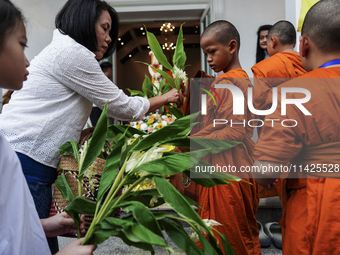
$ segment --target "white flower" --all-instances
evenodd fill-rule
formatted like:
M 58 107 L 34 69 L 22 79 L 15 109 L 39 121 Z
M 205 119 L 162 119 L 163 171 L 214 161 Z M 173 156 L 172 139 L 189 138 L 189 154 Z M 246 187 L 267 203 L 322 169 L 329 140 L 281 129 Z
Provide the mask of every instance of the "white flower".
M 129 172 L 136 167 L 136 166 L 141 159 L 142 155 L 143 157 L 144 152 L 143 152 L 135 151 L 137 152 L 133 152 L 130 157 L 128 161 L 127 160 L 127 164 L 126 167 L 125 172 Z
M 148 125 L 146 123 L 142 123 L 144 124 L 141 124 L 140 128 L 142 131 L 146 131 L 148 129 Z
M 218 226 L 223 225 L 218 222 L 214 220 L 210 219 L 203 219 L 203 221 L 211 231 L 212 228 L 213 230 L 213 226 Z M 200 231 L 206 233 L 204 234 L 208 234 L 208 231 L 204 228 L 198 225 L 197 226 Z
M 167 122 L 163 120 L 163 121 L 160 122 L 165 126 L 167 126 Z
M 184 85 L 187 85 L 188 84 L 188 80 L 186 72 L 180 69 L 176 66 L 174 66 L 174 70 L 173 77 L 175 79 L 179 78 L 183 81 Z
M 214 220 L 210 219 L 203 219 L 203 223 L 204 221 L 206 225 L 210 228 L 212 228 L 214 226 L 222 226 L 222 224 Z
M 190 239 L 194 241 L 194 242 L 198 242 L 199 241 L 199 237 L 197 233 L 195 232 L 189 235 Z
M 86 177 L 89 179 L 88 181 L 91 191 L 94 192 L 94 189 L 98 186 L 99 182 L 98 180 L 93 178 L 97 173 L 97 168 L 96 164 L 97 162 L 95 161 L 85 170 L 84 175 Z
M 153 207 L 154 205 L 154 204 L 158 203 L 158 198 L 162 196 L 153 196 L 150 201 L 150 205 L 149 203 L 150 207 Z

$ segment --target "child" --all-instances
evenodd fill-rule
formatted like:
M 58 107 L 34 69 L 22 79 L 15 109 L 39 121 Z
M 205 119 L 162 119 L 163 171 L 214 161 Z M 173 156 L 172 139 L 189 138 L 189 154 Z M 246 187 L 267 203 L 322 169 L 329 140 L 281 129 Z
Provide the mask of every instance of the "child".
M 283 237 L 283 254 L 340 254 L 340 222 L 337 220 L 340 212 L 339 198 L 340 184 L 338 177 L 339 165 L 340 131 L 339 133 L 340 109 L 339 79 L 340 75 L 340 2 L 335 0 L 324 0 L 316 3 L 308 12 L 303 25 L 300 40 L 300 54 L 303 67 L 310 72 L 298 78 L 281 85 L 277 88 L 303 88 L 311 92 L 311 99 L 302 105 L 311 115 L 304 114 L 297 105 L 288 105 L 286 115 L 281 115 L 280 107 L 272 114 L 265 118 L 278 119 L 274 126 L 266 122 L 259 140 L 255 148 L 256 166 L 264 166 L 279 167 L 290 162 L 292 169 L 290 173 L 304 173 L 306 179 L 288 179 L 283 189 L 287 202 L 284 208 L 283 223 L 283 229 L 286 233 Z M 256 175 L 256 181 L 264 187 L 274 187 L 273 183 L 277 175 L 268 173 Z M 278 123 L 284 119 L 294 120 L 294 127 L 284 127 Z M 301 93 L 289 93 L 288 98 L 301 98 Z M 278 105 L 280 105 L 280 96 L 278 96 Z
M 236 254 L 261 254 L 258 231 L 255 215 L 258 205 L 258 200 L 256 186 L 241 182 L 232 182 L 233 185 L 221 185 L 210 188 L 199 187 L 199 196 L 198 201 L 203 208 L 199 210 L 199 214 L 202 219 L 213 219 L 223 225 L 215 228 L 226 236 L 233 249 Z M 203 119 L 203 127 L 196 133 L 192 136 L 216 139 L 238 141 L 243 143 L 221 153 L 207 156 L 205 160 L 213 165 L 226 166 L 235 166 L 238 172 L 242 166 L 251 166 L 253 161 L 252 154 L 255 143 L 251 140 L 252 134 L 252 129 L 247 125 L 246 127 L 242 124 L 232 126 L 228 125 L 218 125 L 214 128 L 213 119 L 227 119 L 236 122 L 248 121 L 252 116 L 249 111 L 243 115 L 233 115 L 233 100 L 231 92 L 227 89 L 223 88 L 217 88 L 216 91 L 223 103 L 215 105 L 212 98 L 207 99 L 207 113 Z M 229 22 L 221 20 L 211 24 L 206 28 L 201 37 L 200 44 L 209 65 L 216 72 L 224 71 L 224 74 L 220 75 L 215 83 L 228 84 L 232 84 L 240 88 L 245 96 L 247 93 L 247 88 L 252 86 L 245 71 L 241 69 L 238 55 L 240 44 L 240 37 L 236 28 Z M 242 178 L 254 184 L 254 180 L 251 173 L 245 173 Z M 223 251 L 222 244 L 220 240 L 219 245 Z
M 33 199 L 29 190 L 18 158 L 8 142 L 0 132 L 0 210 L 0 234 L 1 238 L 0 245 L 0 254 L 20 255 L 23 254 L 40 254 L 42 255 L 51 254 L 46 240 L 46 236 L 53 236 L 70 232 L 73 225 L 73 220 L 67 217 L 65 213 L 40 221 L 34 205 Z M 23 82 L 27 78 L 28 72 L 26 69 L 29 64 L 24 54 L 24 49 L 27 43 L 26 32 L 21 12 L 8 0 L 0 0 L 0 87 L 8 89 L 17 90 L 21 89 Z M 95 247 L 93 245 L 81 246 L 82 239 L 78 239 L 67 246 L 59 254 L 91 254 Z
M 290 78 L 294 78 L 302 75 L 306 73 L 306 71 L 303 67 L 301 62 L 300 55 L 294 49 L 296 42 L 296 31 L 293 25 L 288 21 L 282 20 L 275 23 L 268 33 L 267 50 L 270 57 L 258 63 L 251 68 L 254 75 L 254 86 L 255 84 L 253 99 L 255 109 L 262 110 L 266 109 L 267 106 L 266 101 L 270 101 L 272 97 L 270 93 L 273 87 L 276 87 Z M 259 198 L 266 197 L 276 196 L 280 194 L 280 182 L 278 182 L 275 189 L 269 191 L 263 190 L 259 185 Z M 261 130 L 260 126 L 257 129 L 259 136 L 261 131 Z M 264 120 L 264 116 L 259 116 L 260 120 Z

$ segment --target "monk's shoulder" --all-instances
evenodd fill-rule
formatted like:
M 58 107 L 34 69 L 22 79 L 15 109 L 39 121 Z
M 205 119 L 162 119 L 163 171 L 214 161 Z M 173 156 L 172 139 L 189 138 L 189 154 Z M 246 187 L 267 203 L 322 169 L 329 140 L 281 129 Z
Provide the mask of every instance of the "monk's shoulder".
M 247 74 L 243 69 L 239 68 L 237 68 L 229 71 L 218 76 L 217 81 L 216 79 L 216 84 L 227 84 L 234 85 L 242 90 L 243 93 L 245 93 L 248 87 L 252 87 L 252 84 Z M 228 90 L 224 90 L 225 93 L 227 93 L 230 91 Z
M 252 69 L 255 78 L 281 78 L 282 76 L 282 71 L 286 69 L 286 67 L 282 58 L 284 57 L 279 54 L 281 53 L 278 53 L 268 58 L 261 61 L 252 67 Z

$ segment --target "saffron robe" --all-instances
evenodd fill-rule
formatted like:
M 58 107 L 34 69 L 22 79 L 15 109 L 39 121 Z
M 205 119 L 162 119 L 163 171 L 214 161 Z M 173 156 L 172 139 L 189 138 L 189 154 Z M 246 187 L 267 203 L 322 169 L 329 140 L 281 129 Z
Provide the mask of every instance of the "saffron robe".
M 323 144 L 332 143 L 340 141 L 340 66 L 317 69 L 278 87 L 301 87 L 310 91 L 311 99 L 302 105 L 313 115 L 305 115 L 294 105 L 288 105 L 286 115 L 281 116 L 280 104 L 275 112 L 265 118 L 278 119 L 294 119 L 298 124 L 294 127 L 284 127 L 277 121 L 272 128 L 270 123 L 265 123 L 263 131 L 255 148 L 255 157 L 259 160 L 278 162 L 293 162 L 298 166 L 302 159 L 299 155 L 304 148 Z M 283 195 L 282 200 L 284 213 L 282 221 L 283 233 L 283 254 L 340 254 L 340 223 L 339 219 L 340 211 L 340 180 L 336 178 L 310 178 L 312 176 L 298 171 L 299 175 L 303 174 L 309 178 L 298 179 L 287 179 L 282 182 Z M 301 93 L 288 93 L 287 98 L 301 98 Z M 325 155 L 324 164 L 330 164 Z
M 255 215 L 257 210 L 259 201 L 257 187 L 248 183 L 232 181 L 232 185 L 220 185 L 210 188 L 206 188 L 199 185 L 199 192 L 198 201 L 202 208 L 197 211 L 202 219 L 212 219 L 222 224 L 222 226 L 214 227 L 226 236 L 233 249 L 236 254 L 261 254 L 261 251 L 258 234 L 259 234 Z M 200 137 L 235 141 L 239 141 L 243 143 L 221 153 L 206 156 L 204 160 L 215 166 L 236 166 L 237 170 L 242 166 L 252 166 L 253 162 L 252 156 L 255 143 L 251 140 L 253 129 L 247 125 L 239 124 L 231 126 L 229 124 L 213 126 L 213 119 L 222 119 L 233 120 L 233 122 L 242 122 L 245 118 L 245 123 L 252 118 L 252 114 L 247 110 L 244 115 L 233 115 L 233 100 L 231 92 L 228 89 L 220 88 L 215 89 L 221 98 L 222 104 L 220 104 L 215 94 L 216 106 L 213 99 L 208 96 L 207 103 L 207 113 L 203 119 L 203 126 L 192 137 Z M 247 88 L 252 85 L 245 71 L 241 69 L 235 69 L 219 76 L 217 82 L 223 84 L 233 84 L 240 88 L 245 96 L 247 93 Z M 236 173 L 229 173 L 238 176 L 253 184 L 255 183 L 252 173 L 246 173 L 241 176 Z M 218 241 L 222 251 L 223 248 L 221 240 Z M 246 108 L 246 98 L 244 102 Z
M 303 67 L 301 61 L 299 54 L 292 52 L 286 51 L 276 53 L 276 54 L 258 63 L 251 68 L 254 76 L 254 85 L 255 83 L 253 102 L 255 109 L 263 110 L 266 106 L 265 102 L 268 98 L 268 94 L 272 88 L 277 86 L 286 81 L 286 79 L 280 79 L 283 78 L 295 78 L 307 73 Z M 276 185 L 274 189 L 269 191 L 264 189 L 258 184 L 259 196 L 260 198 L 271 197 L 280 195 L 281 187 L 281 181 L 279 180 Z M 259 136 L 260 134 L 261 128 L 258 128 Z M 265 118 L 261 118 L 262 120 Z

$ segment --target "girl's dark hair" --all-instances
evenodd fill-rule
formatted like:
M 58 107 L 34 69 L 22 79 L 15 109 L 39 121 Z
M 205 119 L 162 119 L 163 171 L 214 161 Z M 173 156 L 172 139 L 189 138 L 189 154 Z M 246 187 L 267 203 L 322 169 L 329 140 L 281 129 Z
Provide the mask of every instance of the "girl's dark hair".
M 265 58 L 265 51 L 261 48 L 259 42 L 261 30 L 262 31 L 268 30 L 269 31 L 272 26 L 273 25 L 262 25 L 264 26 L 260 26 L 257 32 L 257 39 L 256 56 L 256 63 L 260 62 L 261 61 Z
M 6 39 L 6 36 L 11 33 L 15 29 L 19 22 L 20 21 L 24 21 L 24 17 L 22 15 L 21 11 L 16 7 L 8 0 L 0 0 L 0 50 L 1 50 L 3 46 Z
M 109 34 L 112 40 L 108 47 L 108 49 L 102 58 L 106 58 L 111 55 L 112 55 L 116 47 L 118 34 L 119 23 L 117 14 L 113 7 L 112 7 L 104 1 L 98 0 L 68 0 L 56 16 L 55 23 L 56 27 L 60 32 L 69 36 L 88 49 L 93 52 L 97 51 L 97 41 L 95 27 L 95 23 L 103 11 L 108 11 L 111 17 L 112 23 L 110 34 Z

